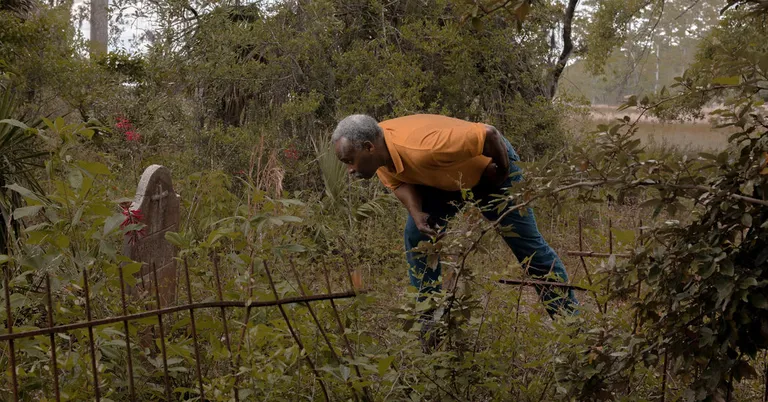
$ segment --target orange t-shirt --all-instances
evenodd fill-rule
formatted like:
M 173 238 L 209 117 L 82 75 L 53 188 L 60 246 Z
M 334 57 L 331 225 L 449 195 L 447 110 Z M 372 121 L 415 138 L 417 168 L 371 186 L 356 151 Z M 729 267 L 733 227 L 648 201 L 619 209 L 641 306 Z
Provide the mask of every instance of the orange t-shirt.
M 378 168 L 377 175 L 384 185 L 393 190 L 405 183 L 424 185 L 450 191 L 456 191 L 473 187 L 479 182 L 483 172 L 492 159 L 482 155 L 486 134 L 486 125 L 443 116 L 422 114 L 397 118 L 380 122 L 388 149 L 395 166 L 395 171 L 386 166 Z

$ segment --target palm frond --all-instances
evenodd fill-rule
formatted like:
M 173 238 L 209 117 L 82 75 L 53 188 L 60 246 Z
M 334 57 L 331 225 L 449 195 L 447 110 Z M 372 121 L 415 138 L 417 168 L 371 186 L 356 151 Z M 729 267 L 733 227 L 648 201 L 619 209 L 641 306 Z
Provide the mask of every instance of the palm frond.
M 38 193 L 43 192 L 34 172 L 42 166 L 42 159 L 48 153 L 40 151 L 35 136 L 29 129 L 41 125 L 40 120 L 28 124 L 13 118 L 16 111 L 16 104 L 11 88 L 5 87 L 0 95 L 0 253 L 6 253 L 11 240 L 20 231 L 20 222 L 12 220 L 11 216 L 14 210 L 24 205 L 24 200 L 20 195 L 6 188 L 10 184 L 17 183 Z
M 348 179 L 346 170 L 344 166 L 336 157 L 333 151 L 330 141 L 319 144 L 315 144 L 315 149 L 323 180 L 325 187 L 325 192 L 332 202 L 341 202 L 348 185 Z
M 0 11 L 10 11 L 19 14 L 26 14 L 31 12 L 37 9 L 37 5 L 36 1 L 32 0 L 0 0 Z
M 362 204 L 358 206 L 354 209 L 354 216 L 355 220 L 359 222 L 377 215 L 381 215 L 385 213 L 384 204 L 392 199 L 388 194 L 384 194 L 377 197 Z
M 321 142 L 319 146 L 313 139 L 313 141 L 325 188 L 326 199 L 323 207 L 327 211 L 333 211 L 347 215 L 352 220 L 359 222 L 377 215 L 381 215 L 386 212 L 384 207 L 385 203 L 392 200 L 392 196 L 388 193 L 359 204 L 359 197 L 350 197 L 350 191 L 359 187 L 349 185 L 349 178 L 345 166 L 337 158 L 332 148 L 330 141 Z
M 35 191 L 43 191 L 33 173 L 35 169 L 42 166 L 41 159 L 48 154 L 37 149 L 36 136 L 27 130 L 41 125 L 41 120 L 25 123 L 13 119 L 16 109 L 16 103 L 11 88 L 6 88 L 0 96 L 0 182 L 4 185 L 15 183 L 21 183 Z

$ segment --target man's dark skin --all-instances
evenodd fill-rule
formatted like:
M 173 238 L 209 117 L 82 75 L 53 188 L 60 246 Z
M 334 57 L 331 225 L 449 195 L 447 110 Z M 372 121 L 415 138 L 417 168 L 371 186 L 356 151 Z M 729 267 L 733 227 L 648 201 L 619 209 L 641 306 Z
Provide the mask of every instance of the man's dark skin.
M 360 149 L 356 149 L 347 138 L 342 137 L 335 144 L 335 152 L 339 160 L 347 166 L 348 173 L 356 178 L 369 179 L 375 175 L 378 168 L 386 166 L 394 171 L 395 167 L 383 136 L 374 143 L 365 140 Z M 509 161 L 506 147 L 501 134 L 494 126 L 486 125 L 486 136 L 483 148 L 482 155 L 492 158 L 491 162 L 486 166 L 478 186 L 493 189 L 497 188 L 507 179 L 509 168 Z M 394 190 L 395 195 L 407 209 L 420 232 L 431 237 L 437 236 L 437 230 L 429 224 L 429 214 L 422 211 L 422 199 L 414 184 L 404 183 Z

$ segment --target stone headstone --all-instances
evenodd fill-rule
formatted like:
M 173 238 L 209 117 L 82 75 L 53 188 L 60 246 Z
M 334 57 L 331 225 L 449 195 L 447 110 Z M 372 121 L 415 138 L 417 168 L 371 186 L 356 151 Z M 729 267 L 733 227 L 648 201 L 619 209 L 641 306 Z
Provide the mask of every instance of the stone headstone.
M 140 294 L 151 297 L 155 301 L 154 279 L 152 269 L 153 263 L 156 268 L 161 302 L 161 306 L 165 307 L 176 301 L 177 287 L 178 278 L 175 257 L 177 253 L 176 247 L 165 239 L 165 233 L 169 231 L 178 231 L 180 215 L 180 198 L 173 189 L 170 172 L 166 167 L 159 165 L 151 165 L 144 172 L 141 177 L 134 200 L 130 206 L 131 210 L 141 210 L 142 222 L 146 225 L 144 234 L 134 241 L 127 235 L 124 240 L 123 251 L 124 255 L 135 261 L 143 263 L 141 270 L 137 274 L 137 290 Z

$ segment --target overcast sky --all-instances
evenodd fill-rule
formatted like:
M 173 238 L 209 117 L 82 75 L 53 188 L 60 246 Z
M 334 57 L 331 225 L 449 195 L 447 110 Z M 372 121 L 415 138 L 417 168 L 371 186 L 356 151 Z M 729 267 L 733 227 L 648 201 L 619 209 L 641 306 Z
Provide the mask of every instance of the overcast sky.
M 109 43 L 109 51 L 120 50 L 130 51 L 131 53 L 142 50 L 133 45 L 134 39 L 143 34 L 143 32 L 151 27 L 150 21 L 145 18 L 137 18 L 131 14 L 131 10 L 126 10 L 124 18 L 130 24 L 120 24 L 119 27 L 122 31 L 120 36 L 117 41 L 117 45 Z M 78 11 L 81 7 L 85 7 L 87 17 L 90 2 L 85 0 L 75 0 L 73 4 L 73 15 L 77 15 Z M 82 34 L 86 40 L 90 38 L 90 26 L 89 21 L 86 17 L 82 23 L 81 30 Z M 110 22 L 110 31 L 116 23 L 113 17 Z

